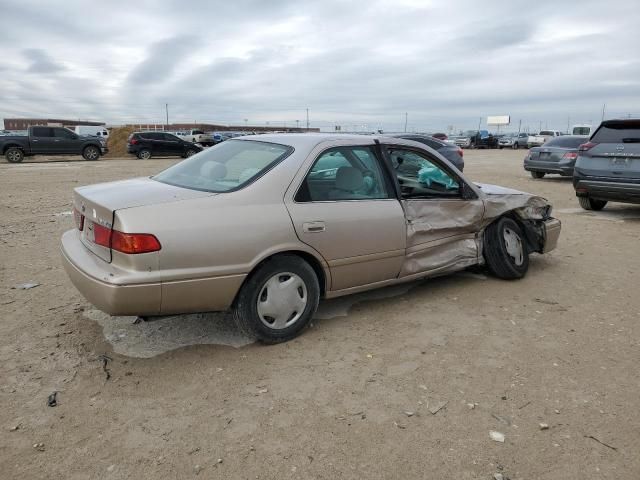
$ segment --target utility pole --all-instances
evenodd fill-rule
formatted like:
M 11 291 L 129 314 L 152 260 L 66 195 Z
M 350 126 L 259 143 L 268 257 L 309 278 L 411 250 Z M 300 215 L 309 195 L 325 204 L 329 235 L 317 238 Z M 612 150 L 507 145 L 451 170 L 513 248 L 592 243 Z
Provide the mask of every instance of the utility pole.
M 521 132 L 522 120 L 520 119 L 519 121 L 518 134 L 522 133 Z
M 166 124 L 167 128 L 169 124 L 169 118 L 168 107 L 168 103 L 165 103 L 166 120 Z
M 602 116 L 601 121 L 604 121 L 606 106 L 606 102 L 604 105 L 603 103 L 602 112 Z
M 309 129 L 309 108 L 306 108 L 306 126 L 307 132 Z
M 478 131 L 480 131 L 482 122 L 482 117 L 479 118 Z
M 567 129 L 566 133 L 569 134 L 570 124 L 570 117 L 568 117 L 567 122 Z
M 408 114 L 409 113 L 405 112 L 405 118 L 404 131 L 406 134 L 407 130 Z
M 541 130 L 542 132 L 542 121 L 539 121 L 539 125 L 538 134 Z
M 295 120 L 296 122 L 296 129 L 299 129 L 299 120 Z

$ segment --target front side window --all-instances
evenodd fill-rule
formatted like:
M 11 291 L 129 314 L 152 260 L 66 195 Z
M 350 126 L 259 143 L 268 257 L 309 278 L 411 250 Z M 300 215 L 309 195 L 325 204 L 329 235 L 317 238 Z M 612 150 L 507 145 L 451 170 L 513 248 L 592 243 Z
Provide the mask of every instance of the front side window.
M 386 199 L 391 197 L 391 189 L 378 159 L 370 147 L 336 147 L 323 152 L 315 162 L 296 195 L 295 200 L 301 202 Z
M 396 173 L 403 198 L 426 198 L 461 197 L 461 187 L 456 177 L 425 156 L 412 151 L 391 147 L 388 150 L 392 165 Z
M 59 138 L 67 139 L 71 139 L 75 138 L 75 134 L 72 132 L 66 129 L 62 128 L 58 129 L 53 129 L 54 133 L 54 137 Z
M 165 170 L 151 178 L 157 181 L 180 187 L 197 190 L 222 193 L 238 189 L 250 183 L 288 156 L 293 151 L 292 147 L 284 145 L 265 142 L 235 140 L 221 143 L 204 151 Z
M 171 134 L 165 133 L 163 134 L 162 135 L 164 140 L 167 141 L 178 141 L 179 139 L 175 136 Z

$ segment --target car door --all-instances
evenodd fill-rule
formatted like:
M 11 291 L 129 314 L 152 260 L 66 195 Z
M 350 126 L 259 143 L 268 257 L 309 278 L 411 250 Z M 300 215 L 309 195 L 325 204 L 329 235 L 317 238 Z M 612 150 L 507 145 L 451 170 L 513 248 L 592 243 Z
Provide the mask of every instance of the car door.
M 163 133 L 159 132 L 149 132 L 144 134 L 144 138 L 147 139 L 147 142 L 151 151 L 153 156 L 160 155 L 165 155 L 165 146 L 163 137 Z
M 68 154 L 77 154 L 81 153 L 80 148 L 81 142 L 77 141 L 78 136 L 74 133 L 64 128 L 53 128 L 54 139 L 54 143 L 59 153 Z
M 394 191 L 389 173 L 372 146 L 341 146 L 329 148 L 313 155 L 313 162 L 302 181 L 296 187 L 296 193 L 286 202 L 296 233 L 300 240 L 314 248 L 327 261 L 331 274 L 331 291 L 342 290 L 392 279 L 397 277 L 404 258 L 405 244 L 405 224 L 403 211 Z
M 421 273 L 435 273 L 455 270 L 476 264 L 481 253 L 477 236 L 484 211 L 484 204 L 461 177 L 435 156 L 421 150 L 408 148 L 404 146 L 387 145 L 385 149 L 398 183 L 406 220 L 406 256 L 400 272 L 400 277 L 409 276 Z
M 164 145 L 163 146 L 166 155 L 173 155 L 180 156 L 184 154 L 184 147 L 181 141 L 175 136 L 167 133 L 163 133 L 162 136 Z
M 35 154 L 53 154 L 60 153 L 54 140 L 53 133 L 53 129 L 50 127 L 32 127 L 29 140 L 31 145 L 31 151 Z

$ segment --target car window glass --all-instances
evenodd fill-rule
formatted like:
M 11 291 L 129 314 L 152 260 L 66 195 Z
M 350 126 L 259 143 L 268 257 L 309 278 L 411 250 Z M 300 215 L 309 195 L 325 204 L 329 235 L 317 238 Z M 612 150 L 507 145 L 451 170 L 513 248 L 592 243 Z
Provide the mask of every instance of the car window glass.
M 163 133 L 165 134 L 162 134 L 164 140 L 171 141 L 176 141 L 179 139 L 173 135 L 167 133 Z
M 338 147 L 326 151 L 319 156 L 309 172 L 296 196 L 296 201 L 300 202 L 317 201 L 359 200 L 384 199 L 390 198 L 390 189 L 386 177 L 374 152 L 370 147 Z
M 388 151 L 391 159 L 392 166 L 396 173 L 403 198 L 428 198 L 457 197 L 461 196 L 461 189 L 457 178 L 426 156 L 412 151 L 390 147 Z
M 577 148 L 582 144 L 586 142 L 586 139 L 583 137 L 561 137 L 556 137 L 550 140 L 543 145 L 546 147 L 575 148 Z
M 608 126 L 602 126 L 599 128 L 591 139 L 592 142 L 599 143 L 636 143 L 640 142 L 640 125 L 636 128 L 624 128 L 624 125 L 619 125 L 623 128 L 618 128 L 617 124 L 614 129 Z
M 65 129 L 53 129 L 54 135 L 57 138 L 70 139 L 74 138 L 74 134 L 71 132 Z
M 32 136 L 37 137 L 52 137 L 52 129 L 48 127 L 34 127 L 32 130 Z

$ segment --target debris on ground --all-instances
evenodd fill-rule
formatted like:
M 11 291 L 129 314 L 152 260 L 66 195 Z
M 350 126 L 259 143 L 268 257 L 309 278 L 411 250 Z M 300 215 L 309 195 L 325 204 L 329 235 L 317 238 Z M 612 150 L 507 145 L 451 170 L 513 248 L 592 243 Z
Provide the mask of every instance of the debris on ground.
M 505 436 L 503 433 L 496 431 L 490 431 L 489 434 L 490 437 L 493 441 L 503 443 L 505 442 Z
M 546 423 L 540 423 L 539 426 L 540 430 L 547 430 L 549 429 L 549 425 Z
M 48 396 L 47 401 L 47 405 L 50 407 L 55 407 L 58 405 L 57 398 L 57 391 L 54 391 Z
M 34 445 L 33 443 L 33 448 L 41 452 L 45 450 L 45 446 L 44 443 L 35 443 Z
M 216 462 L 217 464 L 221 464 L 223 463 L 223 459 L 222 458 L 218 458 Z
M 447 405 L 448 401 L 441 401 L 432 406 L 428 406 L 428 409 L 432 415 L 436 414 Z
M 111 376 L 111 374 L 110 369 L 107 368 L 108 362 L 112 361 L 112 358 L 108 356 L 105 354 L 101 354 L 96 358 L 102 362 L 102 368 L 106 375 L 106 381 L 110 380 Z
M 21 423 L 19 423 L 9 428 L 9 431 L 15 431 L 19 430 L 20 426 L 21 428 Z
M 35 282 L 29 282 L 21 284 L 12 287 L 12 289 L 21 290 L 25 290 L 33 288 L 34 288 L 41 285 L 40 284 Z
M 194 467 L 194 471 L 196 474 L 196 475 L 200 473 L 202 471 L 202 467 L 199 465 L 195 465 Z
M 522 409 L 531 404 L 531 401 L 528 401 L 526 402 L 520 406 L 519 405 L 518 409 Z
M 504 417 L 493 413 L 491 413 L 491 416 L 500 422 L 504 424 L 509 426 L 511 425 L 511 421 L 508 417 Z
M 467 403 L 466 405 L 468 409 L 473 410 L 471 409 L 475 409 L 475 403 Z
M 411 417 L 415 415 L 415 412 L 411 411 L 404 411 L 404 413 L 407 417 Z
M 494 480 L 504 480 L 504 477 L 502 473 L 495 473 L 493 476 Z
M 395 421 L 394 422 L 393 421 L 394 425 L 395 426 L 400 429 L 406 429 L 406 425 L 400 424 Z
M 618 450 L 617 447 L 615 447 L 600 440 L 594 436 L 590 435 L 586 435 L 583 437 L 588 438 L 589 438 L 612 450 L 616 451 Z

